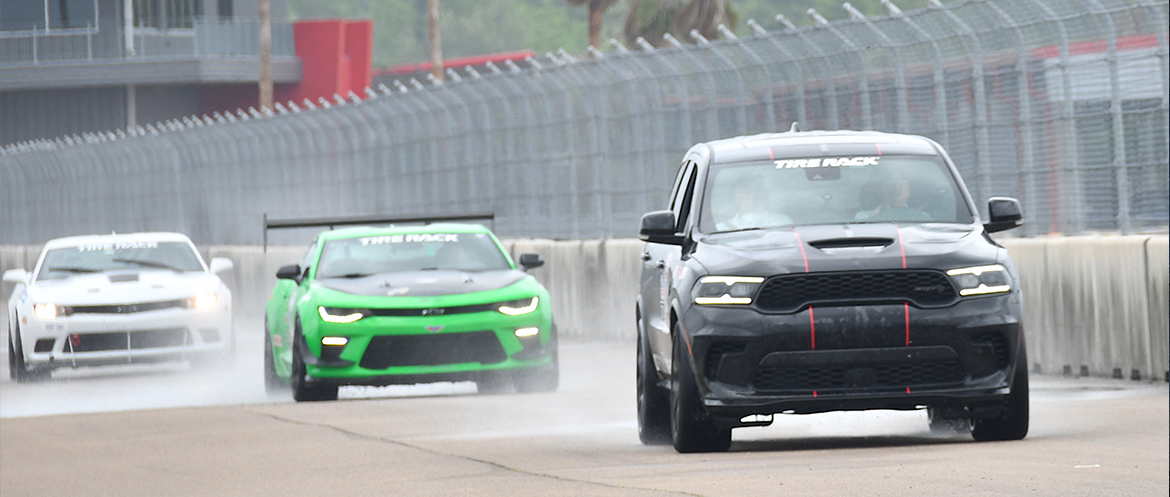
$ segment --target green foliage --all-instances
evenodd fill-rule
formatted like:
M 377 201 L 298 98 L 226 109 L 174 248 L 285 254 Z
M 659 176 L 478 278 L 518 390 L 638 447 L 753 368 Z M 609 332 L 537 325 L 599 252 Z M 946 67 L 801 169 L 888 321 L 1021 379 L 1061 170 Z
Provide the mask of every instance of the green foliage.
M 777 14 L 784 14 L 789 21 L 798 26 L 806 26 L 814 24 L 807 14 L 808 9 L 812 8 L 830 21 L 848 19 L 848 15 L 842 6 L 847 0 L 736 0 L 735 3 L 742 20 L 754 19 L 762 26 L 770 30 L 779 29 L 780 25 L 774 19 Z M 848 0 L 850 4 L 867 16 L 885 16 L 889 13 L 879 0 Z M 894 4 L 904 11 L 923 8 L 928 6 L 927 0 L 893 0 Z M 750 33 L 745 23 L 736 30 L 737 34 L 746 35 Z M 942 3 L 950 3 L 956 0 L 942 0 Z
M 691 42 L 692 38 L 689 34 L 692 30 L 696 30 L 706 39 L 716 39 L 720 36 L 716 26 L 722 24 L 732 29 L 736 27 L 738 16 L 732 0 L 634 0 L 623 29 L 626 43 L 631 45 L 640 37 L 655 45 L 661 46 L 663 34 L 669 33 L 677 39 L 684 42 Z
M 529 49 L 542 53 L 563 48 L 574 53 L 582 53 L 588 42 L 588 8 L 569 6 L 568 0 L 440 0 L 443 55 L 447 58 Z M 294 19 L 317 18 L 374 19 L 374 63 L 377 67 L 428 60 L 427 39 L 426 0 L 288 0 L 288 15 Z M 811 25 L 806 10 L 813 7 L 829 20 L 848 18 L 841 5 L 845 0 L 725 0 L 730 11 L 723 14 L 739 21 L 735 31 L 743 36 L 749 34 L 745 20 L 754 19 L 767 29 L 777 29 L 774 15 L 782 13 L 797 25 Z M 652 9 L 659 0 L 621 0 L 605 11 L 602 23 L 601 48 L 607 49 L 609 38 L 623 39 L 623 26 L 628 23 L 631 8 L 640 7 L 634 20 L 656 34 L 646 37 L 656 43 L 671 29 L 669 18 L 659 18 L 662 12 Z M 867 15 L 885 15 L 886 11 L 879 0 L 851 0 L 851 4 Z M 895 4 L 904 10 L 926 7 L 926 0 L 894 0 Z M 690 36 L 678 38 L 687 42 Z

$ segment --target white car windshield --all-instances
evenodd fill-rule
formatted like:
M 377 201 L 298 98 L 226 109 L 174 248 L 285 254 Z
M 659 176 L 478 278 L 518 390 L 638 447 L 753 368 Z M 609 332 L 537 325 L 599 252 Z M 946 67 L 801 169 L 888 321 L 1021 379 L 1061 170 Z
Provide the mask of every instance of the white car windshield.
M 178 272 L 203 271 L 203 266 L 191 246 L 183 242 L 172 242 L 137 241 L 133 242 L 95 242 L 72 247 L 52 249 L 46 253 L 37 277 L 37 281 L 67 278 L 73 274 L 95 273 L 130 270 L 166 270 Z
M 478 271 L 512 269 L 500 249 L 489 235 L 481 233 L 433 233 L 372 236 L 325 241 L 316 274 L 317 278 L 362 277 L 379 273 L 428 270 L 445 270 Z
M 973 217 L 950 172 L 939 156 L 905 155 L 899 156 L 844 157 L 775 160 L 714 165 L 710 169 L 703 198 L 700 231 L 707 233 L 821 224 L 888 223 L 971 223 Z

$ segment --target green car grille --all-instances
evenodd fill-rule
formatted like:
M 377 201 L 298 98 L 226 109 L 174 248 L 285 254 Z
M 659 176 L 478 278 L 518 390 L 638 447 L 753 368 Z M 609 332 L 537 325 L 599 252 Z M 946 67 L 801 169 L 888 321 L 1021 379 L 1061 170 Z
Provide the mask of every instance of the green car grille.
M 360 362 L 360 366 L 367 369 L 385 369 L 390 367 L 405 366 L 439 365 L 465 363 L 495 364 L 507 360 L 507 355 L 493 331 L 470 332 L 430 335 L 378 336 L 372 338 Z
M 429 308 L 409 308 L 387 309 L 369 309 L 369 313 L 374 316 L 390 316 L 397 317 L 428 316 L 447 315 L 490 311 L 498 309 L 501 303 L 492 303 L 490 304 L 485 304 L 461 306 Z

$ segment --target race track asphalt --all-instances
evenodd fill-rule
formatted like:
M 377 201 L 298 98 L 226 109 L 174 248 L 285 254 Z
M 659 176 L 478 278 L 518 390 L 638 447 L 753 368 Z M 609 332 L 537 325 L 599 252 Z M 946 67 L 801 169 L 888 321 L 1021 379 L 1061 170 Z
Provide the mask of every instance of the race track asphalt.
M 211 495 L 728 495 L 924 496 L 1042 495 L 1168 495 L 1170 407 L 1167 384 L 1100 379 L 1032 376 L 1032 428 L 1025 441 L 977 444 L 967 435 L 936 435 L 928 431 L 925 413 L 883 411 L 777 416 L 772 427 L 736 429 L 730 453 L 678 455 L 670 446 L 645 447 L 638 442 L 635 423 L 633 343 L 562 343 L 562 387 L 555 393 L 479 395 L 471 383 L 375 388 L 345 388 L 337 402 L 296 404 L 288 394 L 265 395 L 258 361 L 259 339 L 244 340 L 234 369 L 194 372 L 184 364 L 60 370 L 48 384 L 15 384 L 4 375 L 0 383 L 0 496 L 35 495 L 198 496 Z

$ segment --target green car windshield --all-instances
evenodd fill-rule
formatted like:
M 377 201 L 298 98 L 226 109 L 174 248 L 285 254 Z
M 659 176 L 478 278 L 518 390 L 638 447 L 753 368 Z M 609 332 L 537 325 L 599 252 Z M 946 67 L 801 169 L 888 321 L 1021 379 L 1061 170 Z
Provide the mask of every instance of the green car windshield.
M 972 223 L 973 217 L 949 169 L 941 157 L 924 155 L 887 155 L 883 156 L 794 159 L 718 164 L 711 167 L 702 201 L 700 231 L 708 233 L 806 225 L 872 223 Z
M 513 269 L 490 235 L 482 233 L 427 233 L 385 235 L 328 240 L 324 244 L 316 274 L 316 278 L 362 277 L 379 273 L 430 270 L 485 271 Z
M 67 278 L 72 275 L 82 273 L 97 273 L 109 271 L 158 269 L 185 272 L 203 271 L 203 267 L 194 251 L 186 242 L 127 241 L 119 242 L 100 242 L 83 244 L 79 246 L 49 250 L 46 254 L 37 277 L 37 281 Z

